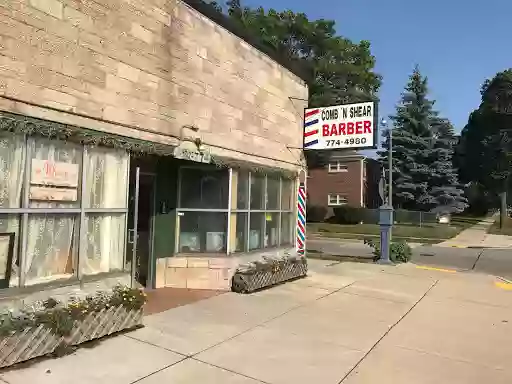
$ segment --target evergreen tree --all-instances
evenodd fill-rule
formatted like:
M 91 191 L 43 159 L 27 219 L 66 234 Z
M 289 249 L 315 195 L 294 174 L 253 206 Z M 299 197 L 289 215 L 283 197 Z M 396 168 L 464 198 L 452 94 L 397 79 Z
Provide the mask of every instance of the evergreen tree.
M 434 141 L 434 158 L 431 164 L 432 172 L 432 178 L 430 181 L 430 194 L 434 197 L 435 203 L 434 211 L 454 213 L 462 212 L 467 206 L 467 200 L 464 194 L 463 186 L 459 184 L 457 171 L 453 164 L 454 148 L 457 142 L 452 124 L 447 119 L 435 118 L 432 123 L 432 129 Z
M 447 119 L 440 118 L 433 108 L 434 102 L 428 98 L 428 85 L 427 78 L 422 76 L 417 66 L 410 77 L 395 115 L 391 117 L 394 127 L 392 131 L 393 147 L 393 202 L 395 207 L 406 209 L 428 211 L 461 212 L 467 205 L 463 190 L 459 184 L 456 170 L 453 165 L 452 159 L 456 141 L 453 127 Z M 387 169 L 388 163 L 389 131 L 384 133 L 384 142 L 382 146 L 386 151 L 379 152 L 381 161 Z
M 402 95 L 400 103 L 396 108 L 396 114 L 391 117 L 393 127 L 392 131 L 393 147 L 393 205 L 402 209 L 421 210 L 430 210 L 436 203 L 436 198 L 430 194 L 430 181 L 434 175 L 430 166 L 431 161 L 435 158 L 434 137 L 430 124 L 435 116 L 433 109 L 433 101 L 429 100 L 427 96 L 428 92 L 427 79 L 421 75 L 418 67 L 416 66 Z M 389 147 L 389 131 L 384 133 L 383 151 L 379 152 L 380 159 L 387 170 L 388 164 L 387 151 Z

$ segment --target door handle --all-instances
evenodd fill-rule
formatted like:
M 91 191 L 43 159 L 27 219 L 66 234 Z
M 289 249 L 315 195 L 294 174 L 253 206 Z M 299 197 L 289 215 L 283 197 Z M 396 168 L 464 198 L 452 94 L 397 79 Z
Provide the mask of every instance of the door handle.
M 134 243 L 135 229 L 129 229 L 128 232 L 128 242 L 129 244 L 133 244 Z

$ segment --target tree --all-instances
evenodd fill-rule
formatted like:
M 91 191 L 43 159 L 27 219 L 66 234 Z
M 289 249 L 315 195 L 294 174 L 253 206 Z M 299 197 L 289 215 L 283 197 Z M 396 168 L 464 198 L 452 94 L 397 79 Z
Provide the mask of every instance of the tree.
M 462 131 L 456 154 L 456 162 L 459 168 L 459 175 L 464 181 L 478 183 L 488 191 L 499 194 L 501 198 L 501 225 L 503 225 L 506 213 L 507 203 L 507 192 L 510 188 L 512 180 L 511 176 L 512 168 L 511 141 L 508 134 L 512 128 L 512 69 L 508 69 L 495 75 L 492 79 L 485 81 L 481 89 L 482 100 L 479 108 L 471 113 L 468 123 Z
M 449 121 L 439 117 L 437 112 L 433 108 L 434 102 L 428 98 L 428 79 L 422 76 L 418 67 L 416 66 L 402 95 L 400 103 L 396 108 L 396 114 L 391 117 L 394 127 L 392 131 L 393 147 L 393 202 L 395 206 L 405 209 L 420 210 L 432 210 L 436 208 L 451 212 L 460 212 L 466 207 L 466 201 L 457 179 L 457 175 L 452 164 L 453 146 L 455 141 L 453 128 Z M 389 131 L 384 133 L 384 142 L 382 146 L 385 150 L 378 152 L 383 166 L 388 167 Z
M 433 150 L 433 160 L 430 166 L 432 169 L 432 176 L 429 182 L 430 193 L 435 199 L 433 211 L 453 213 L 458 213 L 464 211 L 468 204 L 463 187 L 458 180 L 458 174 L 456 169 L 453 164 L 454 148 L 457 141 L 455 137 L 454 129 L 451 123 L 446 119 L 438 118 L 434 118 L 431 127 L 434 141 Z
M 428 89 L 427 84 L 427 79 L 422 76 L 417 66 L 413 72 L 402 96 L 400 103 L 396 108 L 396 114 L 390 118 L 394 127 L 391 131 L 393 142 L 393 202 L 395 206 L 405 209 L 428 209 L 434 204 L 435 198 L 429 194 L 428 188 L 431 175 L 430 169 L 427 164 L 429 159 L 433 158 L 433 150 L 430 145 L 433 138 L 430 128 L 430 124 L 433 114 L 433 102 L 427 98 Z M 383 151 L 379 152 L 381 162 L 387 169 L 388 165 L 389 136 L 390 132 L 384 132 Z
M 230 17 L 259 39 L 266 46 L 277 51 L 293 60 L 302 62 L 312 69 L 313 73 L 312 81 L 309 82 L 309 107 L 334 105 L 351 102 L 377 100 L 377 93 L 381 83 L 381 77 L 374 72 L 375 60 L 370 51 L 370 43 L 364 40 L 358 43 L 354 43 L 350 40 L 337 35 L 334 21 L 326 20 L 309 20 L 305 14 L 293 12 L 289 10 L 280 12 L 273 9 L 266 11 L 262 8 L 253 9 L 242 5 L 240 0 L 228 0 L 227 6 Z M 322 163 L 322 159 L 319 153 L 308 151 L 308 166 L 314 166 Z

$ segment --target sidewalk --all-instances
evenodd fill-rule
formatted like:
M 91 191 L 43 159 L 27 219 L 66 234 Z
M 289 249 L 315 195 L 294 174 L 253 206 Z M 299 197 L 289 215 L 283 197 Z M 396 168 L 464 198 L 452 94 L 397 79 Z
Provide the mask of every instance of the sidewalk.
M 227 293 L 147 317 L 145 328 L 103 341 L 92 348 L 81 348 L 75 354 L 61 358 L 40 360 L 23 368 L 0 373 L 0 380 L 10 384 L 36 383 L 41 384 L 95 383 L 122 384 L 136 383 L 147 384 L 167 383 L 180 384 L 212 383 L 217 384 L 325 384 L 409 384 L 438 383 L 479 384 L 483 383 L 508 384 L 512 382 L 512 294 L 507 283 L 486 275 L 438 270 L 434 268 L 421 269 L 411 264 L 394 267 L 385 267 L 372 264 L 344 263 L 310 260 L 310 274 L 307 278 L 249 295 Z
M 463 231 L 458 235 L 451 239 L 436 245 L 442 247 L 473 248 L 512 248 L 512 236 L 496 235 L 488 234 L 487 232 L 494 222 L 495 218 L 491 217 L 486 219 L 471 227 Z

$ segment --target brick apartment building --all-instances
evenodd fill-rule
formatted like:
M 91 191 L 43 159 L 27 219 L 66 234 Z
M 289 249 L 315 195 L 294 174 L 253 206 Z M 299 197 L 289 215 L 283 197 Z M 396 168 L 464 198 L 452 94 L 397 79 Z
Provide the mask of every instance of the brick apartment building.
M 331 216 L 334 208 L 342 206 L 376 208 L 380 205 L 378 190 L 378 185 L 380 177 L 380 167 L 377 161 L 353 151 L 338 151 L 330 154 L 319 166 L 310 168 L 308 174 L 308 207 L 327 216 Z

